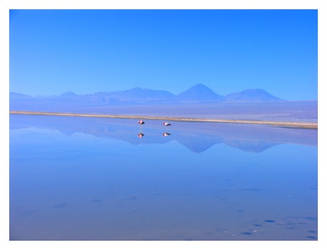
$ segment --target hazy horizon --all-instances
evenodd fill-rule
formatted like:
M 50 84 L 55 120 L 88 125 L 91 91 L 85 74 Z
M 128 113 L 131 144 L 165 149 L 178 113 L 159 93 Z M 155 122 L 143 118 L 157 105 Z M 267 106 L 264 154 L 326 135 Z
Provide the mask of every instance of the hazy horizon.
M 123 92 L 135 90 L 144 90 L 157 91 L 161 91 L 168 92 L 175 96 L 177 96 L 190 89 L 200 85 L 204 86 L 214 92 L 214 93 L 223 97 L 225 97 L 232 94 L 236 94 L 248 91 L 262 91 L 267 93 L 268 94 L 272 94 L 270 93 L 264 89 L 259 88 L 247 89 L 243 89 L 223 95 L 220 93 L 218 93 L 209 88 L 204 84 L 200 83 L 197 84 L 193 85 L 192 85 L 186 89 L 183 90 L 179 92 L 173 92 L 163 88 L 155 89 L 150 88 L 146 88 L 138 86 L 131 88 L 112 91 L 98 91 L 85 93 L 81 93 L 69 90 L 67 91 L 56 94 L 38 94 L 32 95 L 20 92 L 12 91 L 10 91 L 10 94 L 16 94 L 29 96 L 34 98 L 35 97 L 43 97 L 58 96 L 67 95 L 69 94 L 82 96 L 87 95 L 92 95 L 104 93 L 110 94 L 113 93 Z M 317 99 L 304 99 L 292 100 L 282 99 L 277 96 L 274 97 L 281 99 L 279 100 L 282 101 L 317 101 Z

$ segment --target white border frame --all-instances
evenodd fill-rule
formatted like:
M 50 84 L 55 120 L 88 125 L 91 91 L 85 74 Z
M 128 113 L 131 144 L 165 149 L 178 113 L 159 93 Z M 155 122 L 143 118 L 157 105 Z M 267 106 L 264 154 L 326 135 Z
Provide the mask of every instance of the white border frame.
M 326 46 L 327 42 L 326 35 L 327 31 L 326 26 L 326 11 L 323 0 L 277 0 L 273 1 L 247 0 L 228 0 L 224 1 L 204 0 L 199 1 L 189 0 L 162 0 L 158 1 L 144 0 L 122 0 L 118 1 L 94 0 L 90 1 L 82 0 L 58 0 L 54 1 L 48 0 L 3 0 L 0 4 L 0 26 L 2 35 L 0 41 L 0 64 L 1 90 L 0 107 L 2 118 L 0 123 L 1 141 L 0 190 L 1 194 L 0 219 L 0 249 L 69 249 L 73 248 L 80 249 L 88 249 L 92 248 L 105 249 L 112 246 L 116 249 L 178 249 L 252 249 L 268 249 L 327 249 L 326 238 L 326 215 L 327 207 L 325 190 L 327 180 L 326 171 L 327 163 L 323 151 L 326 147 L 326 134 L 325 130 L 326 124 L 326 111 L 322 108 L 327 107 L 326 88 Z M 319 173 L 318 177 L 319 191 L 318 241 L 9 241 L 9 134 L 9 19 L 9 9 L 318 9 L 318 38 L 319 48 L 318 69 L 319 73 L 318 82 L 319 140 L 318 153 L 319 157 L 318 166 Z

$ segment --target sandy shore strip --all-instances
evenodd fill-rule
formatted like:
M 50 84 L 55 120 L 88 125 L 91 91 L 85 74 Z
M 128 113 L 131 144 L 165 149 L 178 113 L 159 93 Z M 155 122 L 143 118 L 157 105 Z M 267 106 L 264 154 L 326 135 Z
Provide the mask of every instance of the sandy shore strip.
M 29 115 L 52 116 L 57 116 L 80 117 L 85 117 L 108 118 L 131 119 L 156 120 L 172 121 L 193 122 L 205 122 L 224 123 L 245 124 L 268 125 L 283 127 L 297 128 L 318 129 L 318 123 L 304 122 L 295 122 L 273 121 L 268 121 L 246 120 L 238 120 L 218 119 L 196 118 L 173 117 L 159 116 L 132 115 L 121 115 L 99 114 L 93 114 L 71 113 L 47 112 L 20 111 L 10 111 L 10 114 L 25 115 Z

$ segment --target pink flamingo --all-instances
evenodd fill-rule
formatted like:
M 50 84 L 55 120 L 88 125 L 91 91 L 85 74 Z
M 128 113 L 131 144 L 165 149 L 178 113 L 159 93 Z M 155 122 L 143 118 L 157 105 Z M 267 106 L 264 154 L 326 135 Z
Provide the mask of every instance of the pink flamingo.
M 171 126 L 171 124 L 167 122 L 163 122 L 163 125 L 166 126 Z

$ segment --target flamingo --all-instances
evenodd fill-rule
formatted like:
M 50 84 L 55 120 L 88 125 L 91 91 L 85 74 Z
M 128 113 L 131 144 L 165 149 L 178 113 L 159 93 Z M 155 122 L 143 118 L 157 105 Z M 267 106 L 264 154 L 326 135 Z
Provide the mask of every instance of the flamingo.
M 139 125 L 143 125 L 145 122 L 143 120 L 139 120 L 138 123 Z
M 139 137 L 137 138 L 143 138 L 144 136 L 144 134 L 143 133 L 139 133 L 137 136 Z
M 167 122 L 163 122 L 163 125 L 166 126 L 171 126 L 171 124 Z
M 170 133 L 166 132 L 164 132 L 163 135 L 165 137 L 170 135 Z

